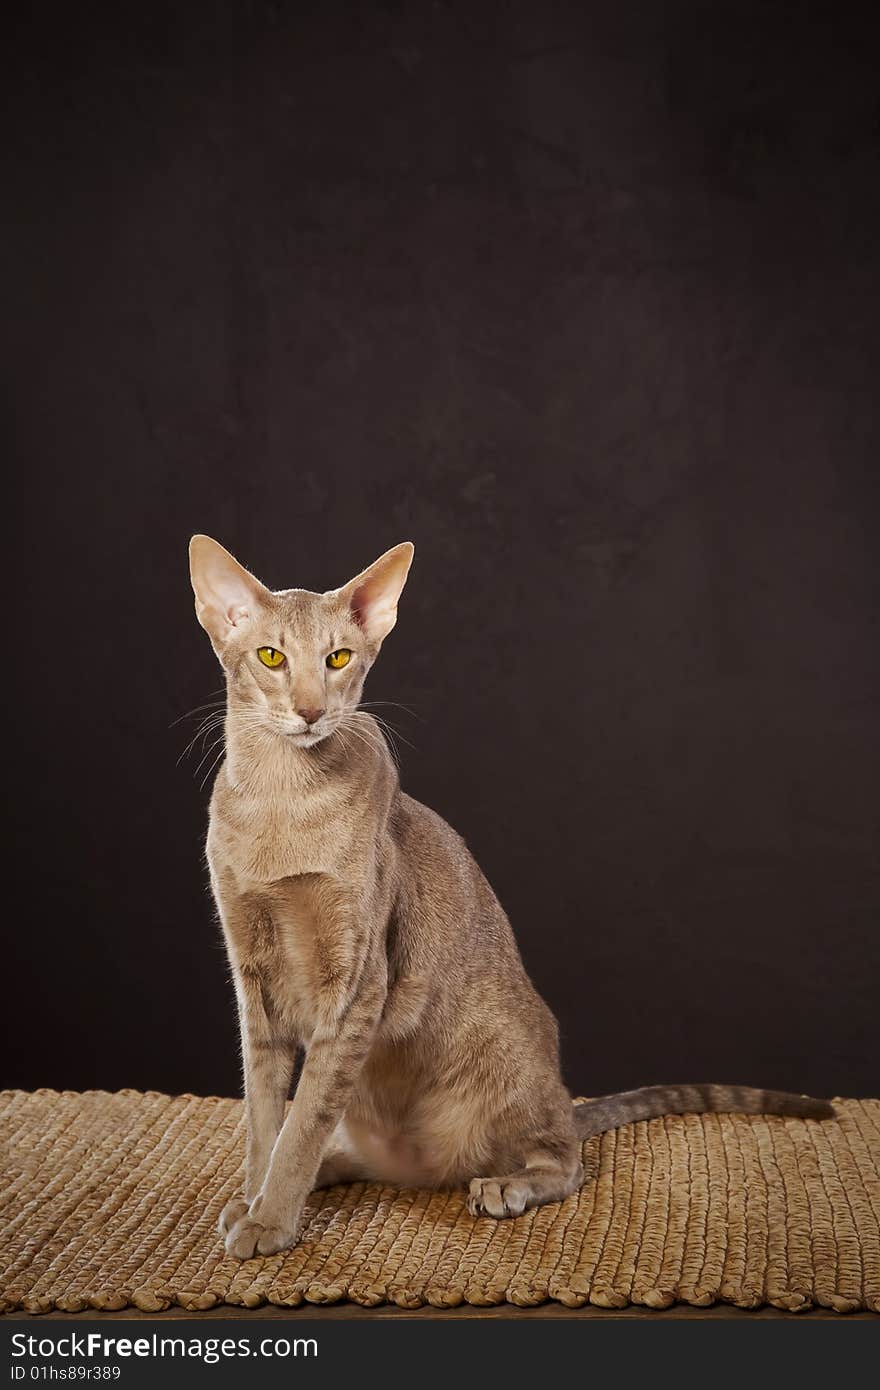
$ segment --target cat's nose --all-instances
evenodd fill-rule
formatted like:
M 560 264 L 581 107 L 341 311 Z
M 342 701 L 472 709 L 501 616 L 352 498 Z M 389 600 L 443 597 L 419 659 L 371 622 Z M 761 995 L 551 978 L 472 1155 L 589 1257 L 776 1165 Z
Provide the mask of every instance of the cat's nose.
M 313 725 L 324 715 L 325 711 L 323 708 L 301 708 L 297 710 L 298 715 L 309 725 Z

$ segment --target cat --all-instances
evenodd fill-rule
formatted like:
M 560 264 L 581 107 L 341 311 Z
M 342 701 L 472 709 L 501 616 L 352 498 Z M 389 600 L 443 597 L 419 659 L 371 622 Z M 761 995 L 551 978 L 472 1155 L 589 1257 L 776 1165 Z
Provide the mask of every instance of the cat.
M 241 1260 L 279 1251 L 297 1242 L 306 1198 L 315 1187 L 363 1179 L 410 1187 L 468 1187 L 467 1207 L 475 1216 L 514 1217 L 530 1207 L 563 1199 L 585 1181 L 581 1158 L 584 1138 L 638 1119 L 685 1112 L 732 1111 L 824 1118 L 835 1114 L 829 1102 L 779 1092 L 713 1084 L 651 1087 L 575 1105 L 561 1078 L 556 1020 L 526 974 L 507 917 L 464 842 L 437 814 L 401 791 L 393 759 L 377 722 L 359 707 L 365 678 L 393 626 L 415 549 L 409 541 L 395 546 L 344 586 L 326 593 L 267 589 L 214 540 L 199 534 L 189 544 L 196 612 L 226 676 L 225 753 L 210 800 L 207 859 L 237 995 L 244 1069 L 246 1148 L 243 1192 L 225 1206 L 218 1224 L 228 1252 Z M 302 1070 L 287 1117 L 285 1108 L 298 1049 L 305 1049 Z

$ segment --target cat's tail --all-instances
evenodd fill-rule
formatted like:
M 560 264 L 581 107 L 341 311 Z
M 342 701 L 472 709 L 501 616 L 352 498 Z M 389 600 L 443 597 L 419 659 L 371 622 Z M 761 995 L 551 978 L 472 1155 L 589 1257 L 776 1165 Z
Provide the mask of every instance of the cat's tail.
M 704 1084 L 650 1086 L 586 1101 L 575 1106 L 575 1125 L 579 1137 L 588 1138 L 636 1121 L 667 1115 L 695 1113 L 735 1113 L 780 1115 L 820 1120 L 834 1117 L 835 1111 L 830 1101 L 779 1091 L 708 1083 Z

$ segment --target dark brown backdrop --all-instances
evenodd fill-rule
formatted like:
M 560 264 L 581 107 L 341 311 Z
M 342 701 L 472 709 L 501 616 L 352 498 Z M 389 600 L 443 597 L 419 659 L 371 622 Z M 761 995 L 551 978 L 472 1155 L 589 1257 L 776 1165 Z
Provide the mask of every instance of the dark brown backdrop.
M 233 1092 L 239 1077 L 232 998 L 201 859 L 206 800 L 173 720 L 219 686 L 218 670 L 192 614 L 184 548 L 193 529 L 214 533 L 273 586 L 331 587 L 405 536 L 418 550 L 399 621 L 368 694 L 401 702 L 403 782 L 463 831 L 511 914 L 529 969 L 560 1017 L 569 1082 L 590 1092 L 667 1079 L 742 1080 L 827 1093 L 876 1091 L 878 967 L 876 845 L 877 588 L 878 122 L 874 41 L 860 7 L 771 4 L 468 4 L 145 6 L 61 31 L 45 11 L 6 48 L 13 166 L 7 177 L 6 381 L 12 400 L 8 484 L 19 507 L 5 566 L 5 655 L 15 691 L 5 729 L 13 808 L 4 966 L 9 979 L 5 1084 Z

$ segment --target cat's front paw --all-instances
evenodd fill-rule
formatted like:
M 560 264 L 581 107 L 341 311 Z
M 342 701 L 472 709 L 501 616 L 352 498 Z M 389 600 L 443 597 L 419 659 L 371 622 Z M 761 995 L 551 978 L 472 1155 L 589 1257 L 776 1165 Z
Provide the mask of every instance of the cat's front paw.
M 225 1237 L 249 1210 L 249 1203 L 242 1197 L 238 1197 L 229 1201 L 224 1207 L 220 1214 L 218 1221 L 218 1231 L 221 1237 Z
M 226 1235 L 225 1246 L 227 1253 L 240 1260 L 246 1260 L 258 1255 L 270 1255 L 291 1247 L 296 1244 L 297 1230 L 285 1230 L 282 1226 L 266 1225 L 248 1214 L 239 1219 Z

